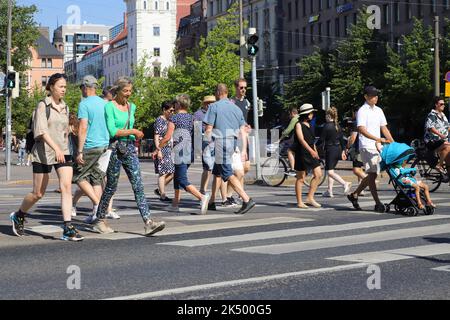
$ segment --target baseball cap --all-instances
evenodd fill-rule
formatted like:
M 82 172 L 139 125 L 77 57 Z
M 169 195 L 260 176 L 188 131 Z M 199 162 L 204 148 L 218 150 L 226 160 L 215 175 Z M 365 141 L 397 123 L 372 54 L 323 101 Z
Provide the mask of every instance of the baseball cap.
M 86 75 L 88 76 L 83 77 L 82 81 L 80 85 L 80 86 L 93 87 L 98 85 L 97 79 L 95 77 L 91 75 Z
M 364 90 L 364 95 L 367 95 L 372 97 L 380 95 L 379 94 L 379 93 L 377 89 L 373 86 L 366 86 Z

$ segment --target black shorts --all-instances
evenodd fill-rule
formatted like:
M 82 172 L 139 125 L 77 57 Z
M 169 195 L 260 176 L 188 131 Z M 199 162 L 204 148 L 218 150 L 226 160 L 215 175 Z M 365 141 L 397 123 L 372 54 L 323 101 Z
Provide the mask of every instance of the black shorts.
M 440 140 L 436 141 L 428 141 L 430 142 L 426 143 L 426 147 L 431 151 L 435 151 L 445 143 L 445 141 L 443 140 Z
M 44 174 L 46 174 L 51 173 L 53 165 L 55 167 L 55 171 L 62 167 L 73 167 L 72 156 L 70 155 L 65 155 L 65 163 L 60 163 L 52 165 L 48 165 L 40 163 L 34 162 L 32 163 L 33 167 L 33 173 Z

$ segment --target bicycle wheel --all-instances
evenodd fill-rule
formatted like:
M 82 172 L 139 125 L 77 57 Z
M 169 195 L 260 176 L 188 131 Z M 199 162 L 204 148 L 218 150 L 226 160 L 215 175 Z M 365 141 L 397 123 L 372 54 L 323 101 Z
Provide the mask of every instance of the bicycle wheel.
M 263 164 L 261 168 L 261 175 L 263 180 L 265 184 L 269 186 L 276 187 L 280 186 L 286 180 L 287 164 L 283 158 L 275 157 L 269 157 Z
M 325 182 L 327 174 L 326 176 L 325 171 L 325 161 L 322 159 L 320 159 L 320 165 L 322 173 L 322 177 L 320 181 L 318 186 L 320 186 Z M 304 184 L 309 187 L 313 176 L 312 170 L 308 170 L 306 175 Z
M 416 168 L 418 173 L 422 179 L 424 183 L 426 183 L 429 187 L 429 191 L 432 192 L 436 191 L 439 187 L 440 186 L 443 179 L 443 175 L 439 171 L 434 168 L 430 167 L 426 161 L 421 159 L 415 159 L 412 165 L 411 164 L 411 168 Z

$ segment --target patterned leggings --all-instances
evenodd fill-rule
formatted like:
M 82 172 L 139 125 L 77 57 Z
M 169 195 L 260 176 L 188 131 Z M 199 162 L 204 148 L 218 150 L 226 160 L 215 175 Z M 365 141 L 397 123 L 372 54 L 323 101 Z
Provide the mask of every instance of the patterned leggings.
M 110 200 L 116 191 L 120 175 L 120 169 L 122 165 L 132 186 L 134 193 L 136 202 L 141 215 L 144 222 L 150 219 L 150 215 L 151 215 L 148 204 L 145 197 L 140 168 L 140 163 L 133 144 L 128 144 L 126 155 L 117 154 L 117 149 L 113 148 L 107 172 L 107 183 L 101 198 L 97 213 L 97 217 L 104 220 Z

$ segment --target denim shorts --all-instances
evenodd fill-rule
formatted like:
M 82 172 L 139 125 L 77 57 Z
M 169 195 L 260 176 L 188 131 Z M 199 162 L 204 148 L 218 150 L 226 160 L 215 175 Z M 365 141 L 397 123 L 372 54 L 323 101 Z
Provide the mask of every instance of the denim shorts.
M 217 139 L 215 143 L 216 143 L 215 164 L 212 172 L 214 176 L 221 177 L 223 181 L 227 182 L 233 174 L 232 163 L 232 157 L 236 149 L 237 143 L 237 139 L 233 138 L 228 139 Z

